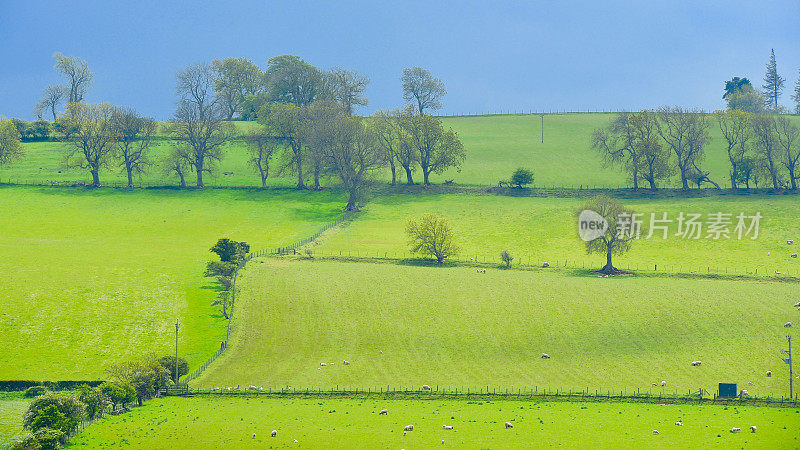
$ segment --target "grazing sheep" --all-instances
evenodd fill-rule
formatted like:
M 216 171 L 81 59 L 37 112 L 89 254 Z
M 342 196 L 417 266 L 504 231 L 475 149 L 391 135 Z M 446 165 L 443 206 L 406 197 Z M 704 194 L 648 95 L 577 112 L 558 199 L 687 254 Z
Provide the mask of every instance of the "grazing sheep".
M 409 431 L 413 431 L 414 429 L 414 425 L 412 424 L 408 424 L 410 425 L 406 425 L 403 429 L 404 432 Z
M 737 427 L 732 427 L 730 430 L 731 433 L 737 433 L 741 431 L 741 428 Z
M 323 362 L 319 364 L 321 365 L 319 366 L 323 367 L 327 366 L 327 364 Z
M 661 385 L 662 387 L 666 386 L 666 381 L 664 380 L 661 381 Z
M 272 437 L 276 437 L 277 433 L 277 430 L 272 430 L 271 435 Z
M 256 437 L 256 433 L 253 433 L 252 436 L 253 439 L 257 438 Z
M 749 392 L 745 389 L 742 389 L 741 392 L 740 396 L 743 397 L 749 396 Z
M 383 409 L 379 411 L 379 415 L 384 415 L 388 414 L 388 410 L 387 409 Z
M 683 423 L 679 421 L 678 421 L 674 423 L 676 424 L 674 425 L 679 426 L 683 426 Z
M 790 256 L 793 258 L 797 258 L 798 256 L 798 254 L 796 253 L 792 253 Z
M 757 429 L 758 428 L 754 425 L 750 427 L 752 433 L 755 433 Z
M 699 361 L 695 361 L 691 362 L 691 366 L 701 366 L 702 362 L 698 360 Z
M 753 385 L 753 382 L 752 381 L 748 381 L 748 385 Z
M 800 308 L 800 302 L 798 302 L 793 305 L 795 307 L 796 307 Z
M 512 424 L 509 422 L 505 422 L 505 427 L 506 429 L 511 428 L 513 428 L 513 424 Z
M 659 433 L 659 431 L 657 430 L 653 430 L 653 434 L 656 435 L 660 434 Z
M 652 386 L 657 386 L 657 384 L 658 383 L 654 382 L 653 381 Z
M 293 439 L 294 444 L 295 443 L 298 443 L 298 440 L 297 439 Z
M 425 384 L 423 385 L 422 386 L 422 390 L 431 390 L 431 387 L 429 385 Z
M 792 323 L 790 322 L 786 322 L 784 325 L 785 328 L 789 328 L 792 327 Z
M 772 373 L 772 372 L 768 370 L 767 372 L 766 370 L 766 375 L 767 377 L 771 377 Z
M 350 365 L 350 362 L 346 360 L 344 360 L 343 363 L 345 365 Z
M 550 355 L 546 353 L 542 353 L 541 356 L 542 359 L 550 359 Z
M 548 262 L 544 262 L 542 266 L 543 268 L 547 268 L 551 266 L 549 264 Z
M 790 239 L 791 240 L 787 240 L 787 244 L 790 245 L 792 245 L 794 241 Z
M 453 426 L 445 425 L 443 425 L 443 429 L 446 430 L 452 430 L 453 428 Z
M 258 388 L 257 387 L 253 385 L 249 385 L 247 389 L 250 390 L 258 390 Z

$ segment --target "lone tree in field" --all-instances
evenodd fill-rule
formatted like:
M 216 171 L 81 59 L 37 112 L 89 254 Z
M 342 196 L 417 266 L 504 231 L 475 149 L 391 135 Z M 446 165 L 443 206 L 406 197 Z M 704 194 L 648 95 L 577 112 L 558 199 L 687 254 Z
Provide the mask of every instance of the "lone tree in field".
M 225 120 L 225 112 L 223 107 L 213 95 L 214 73 L 210 65 L 203 63 L 197 63 L 177 73 L 176 91 L 179 97 L 178 106 L 169 130 L 175 138 L 177 149 L 181 156 L 196 172 L 198 189 L 204 187 L 203 174 L 212 172 L 215 163 L 222 159 L 222 147 L 230 138 L 233 133 L 233 126 Z
M 533 173 L 531 170 L 524 168 L 518 168 L 512 175 L 510 181 L 511 185 L 521 188 L 532 183 L 533 183 Z
M 457 254 L 459 248 L 453 241 L 453 232 L 446 219 L 435 214 L 428 214 L 417 220 L 408 220 L 406 227 L 406 231 L 409 241 L 409 245 L 412 253 L 418 253 L 424 256 L 430 256 L 435 258 L 440 265 L 450 256 Z
M 212 65 L 215 75 L 214 86 L 215 96 L 219 98 L 227 119 L 231 120 L 234 114 L 242 113 L 241 107 L 248 96 L 258 94 L 263 87 L 263 75 L 258 66 L 246 58 L 235 58 L 229 57 L 221 60 L 213 60 Z
M 65 88 L 67 95 L 67 103 L 81 102 L 86 94 L 93 81 L 94 75 L 89 69 L 86 61 L 80 58 L 71 56 L 66 56 L 57 52 L 53 56 L 56 61 L 55 68 L 66 78 L 67 84 Z
M 145 169 L 150 163 L 148 157 L 148 151 L 154 142 L 157 126 L 155 119 L 140 116 L 135 110 L 129 108 L 119 108 L 114 111 L 111 118 L 113 131 L 117 139 L 115 153 L 119 160 L 121 166 L 125 169 L 127 176 L 127 188 L 133 188 L 133 174 L 142 175 Z
M 8 120 L 6 121 L 0 121 L 0 167 L 1 167 L 19 158 L 23 155 L 23 148 L 21 142 L 21 136 L 19 131 L 12 121 Z
M 514 258 L 508 250 L 503 250 L 500 255 L 501 257 L 502 262 L 505 264 L 506 268 L 510 268 L 512 262 Z
M 68 104 L 67 113 L 64 118 L 65 127 L 71 131 L 62 138 L 71 145 L 67 147 L 64 159 L 65 166 L 89 170 L 92 176 L 92 187 L 100 187 L 99 169 L 107 166 L 115 145 L 116 135 L 112 120 L 114 109 L 110 104 L 87 104 L 74 102 Z
M 632 240 L 637 237 L 637 226 L 632 211 L 617 201 L 605 196 L 598 196 L 587 203 L 580 209 L 576 211 L 576 217 L 580 217 L 583 211 L 593 211 L 603 218 L 607 224 L 604 234 L 590 241 L 585 241 L 587 254 L 597 253 L 606 254 L 606 264 L 599 272 L 605 274 L 617 274 L 622 272 L 613 266 L 612 258 L 613 254 L 622 254 L 630 250 Z
M 780 76 L 777 71 L 774 49 L 771 49 L 770 58 L 767 64 L 764 79 L 764 83 L 762 87 L 764 90 L 764 96 L 766 100 L 767 107 L 773 110 L 778 110 L 778 101 L 783 90 L 785 79 Z
M 401 77 L 403 92 L 403 99 L 407 101 L 413 102 L 416 106 L 420 115 L 424 114 L 426 110 L 438 110 L 442 108 L 441 99 L 447 93 L 444 84 L 441 79 L 433 77 L 429 71 L 420 67 L 405 68 Z

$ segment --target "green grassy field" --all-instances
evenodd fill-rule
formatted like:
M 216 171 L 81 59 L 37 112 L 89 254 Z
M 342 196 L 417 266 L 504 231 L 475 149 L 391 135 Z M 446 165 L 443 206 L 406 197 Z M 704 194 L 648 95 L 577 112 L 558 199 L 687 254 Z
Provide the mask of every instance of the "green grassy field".
M 416 218 L 432 211 L 449 219 L 461 250 L 456 259 L 487 261 L 500 264 L 500 251 L 507 249 L 524 264 L 548 262 L 552 264 L 566 262 L 573 267 L 603 267 L 605 255 L 586 255 L 585 248 L 577 233 L 577 220 L 573 215 L 588 199 L 572 198 L 524 198 L 489 195 L 429 195 L 419 194 L 378 197 L 369 203 L 358 219 L 322 240 L 315 250 L 322 255 L 346 255 L 404 257 L 408 255 L 405 225 L 408 218 Z M 635 242 L 629 254 L 616 257 L 618 267 L 653 270 L 657 264 L 659 271 L 680 272 L 715 272 L 773 274 L 776 270 L 791 275 L 800 273 L 800 259 L 790 257 L 800 243 L 800 211 L 797 198 L 789 196 L 752 195 L 711 197 L 620 200 L 637 212 L 645 213 L 646 224 L 650 219 L 651 212 L 659 219 L 664 212 L 675 222 L 680 212 L 709 214 L 719 212 L 732 214 L 731 239 L 706 239 L 707 229 L 703 228 L 702 239 L 684 239 L 676 236 L 677 222 L 671 223 L 667 240 L 657 229 L 652 238 Z M 742 212 L 748 215 L 762 213 L 758 239 L 752 240 L 749 236 L 739 240 L 733 232 L 736 225 L 735 217 Z M 795 245 L 786 245 L 789 239 L 794 239 Z
M 340 215 L 341 199 L 335 192 L 260 192 L 240 190 L 137 190 L 1 187 L 0 196 L 0 294 L 0 379 L 97 379 L 105 376 L 104 368 L 121 359 L 150 352 L 168 352 L 174 344 L 174 319 L 182 321 L 181 351 L 194 366 L 218 349 L 227 323 L 211 302 L 216 292 L 211 280 L 202 276 L 206 261 L 214 256 L 208 250 L 220 236 L 249 242 L 255 249 L 276 246 L 310 234 Z
M 505 388 L 589 389 L 688 393 L 702 388 L 715 393 L 718 382 L 735 382 L 754 395 L 779 395 L 787 392 L 786 368 L 779 358 L 779 350 L 785 346 L 784 322 L 797 319 L 796 302 L 797 285 L 788 283 L 658 278 L 601 278 L 526 271 L 490 270 L 481 275 L 471 268 L 435 268 L 400 265 L 285 260 L 270 258 L 252 261 L 242 276 L 231 347 L 192 385 L 202 387 L 259 385 L 274 388 L 290 386 L 296 389 L 343 387 L 364 389 L 386 387 L 419 389 L 424 384 L 450 389 Z M 667 388 L 652 388 L 651 383 L 667 380 Z M 689 365 L 695 359 L 704 362 L 700 368 Z M 541 353 L 549 353 L 552 359 L 540 359 Z M 777 376 L 764 376 L 769 369 Z
M 166 398 L 154 401 L 125 415 L 109 417 L 89 427 L 73 439 L 73 447 L 196 448 L 432 448 L 526 448 L 540 447 L 663 448 L 672 447 L 695 448 L 797 448 L 800 444 L 800 411 L 775 408 L 597 403 L 494 401 L 342 399 L 308 399 L 220 398 L 196 397 L 191 399 Z M 403 435 L 403 426 L 414 424 L 414 430 Z M 734 426 L 742 428 L 742 433 L 734 434 L 728 430 Z M 514 428 L 504 429 L 505 421 L 513 422 Z M 386 415 L 377 415 L 383 407 L 390 412 Z M 453 425 L 453 430 L 444 430 L 442 424 Z M 751 424 L 757 427 L 757 433 L 749 433 Z M 269 435 L 274 428 L 278 433 L 274 438 Z M 675 421 L 682 421 L 683 426 L 675 426 Z
M 22 417 L 28 406 L 29 400 L 22 397 L 21 393 L 0 393 L 0 448 L 16 435 L 22 432 Z
M 541 143 L 541 120 L 539 115 L 503 115 L 443 118 L 445 125 L 457 131 L 465 146 L 467 157 L 461 171 L 451 170 L 433 177 L 433 182 L 438 183 L 451 179 L 460 184 L 495 185 L 501 180 L 507 180 L 516 168 L 522 166 L 534 169 L 536 186 L 567 186 L 624 187 L 628 185 L 627 176 L 616 169 L 604 168 L 601 157 L 591 147 L 591 136 L 594 130 L 606 126 L 615 116 L 610 113 L 571 113 L 567 114 L 546 114 L 544 120 L 545 132 L 544 143 Z M 62 168 L 63 143 L 25 143 L 26 157 L 12 166 L 0 168 L 0 181 L 35 182 L 58 181 L 77 181 L 90 182 L 91 178 L 88 172 Z M 214 176 L 207 178 L 206 185 L 235 186 L 260 186 L 259 177 L 247 164 L 247 150 L 242 142 L 227 145 L 225 156 Z M 711 127 L 709 131 L 712 140 L 706 149 L 707 158 L 701 166 L 711 172 L 711 177 L 723 186 L 727 186 L 729 171 L 725 146 L 715 119 L 710 118 Z M 163 175 L 156 167 L 139 181 L 149 184 L 177 184 L 177 178 Z M 116 167 L 101 172 L 101 181 L 110 185 L 124 183 L 126 178 Z M 289 186 L 293 181 L 290 175 L 270 179 L 270 185 Z M 157 162 L 170 146 L 166 141 L 153 150 L 153 160 Z M 254 123 L 238 122 L 237 127 L 242 131 L 252 128 Z M 678 187 L 677 180 L 669 180 L 664 186 Z M 378 179 L 389 180 L 387 170 L 378 175 Z M 795 120 L 800 124 L 800 115 Z

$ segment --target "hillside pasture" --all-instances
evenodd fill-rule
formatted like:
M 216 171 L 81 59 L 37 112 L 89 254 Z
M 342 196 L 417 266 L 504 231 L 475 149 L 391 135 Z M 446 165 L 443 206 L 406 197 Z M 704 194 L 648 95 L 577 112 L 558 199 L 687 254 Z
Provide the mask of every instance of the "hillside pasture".
M 584 448 L 588 442 L 608 448 L 741 448 L 796 448 L 800 443 L 800 414 L 797 410 L 777 408 L 562 402 L 423 400 L 386 400 L 375 398 L 334 399 L 324 398 L 281 399 L 252 397 L 217 398 L 201 396 L 188 399 L 170 397 L 152 401 L 126 415 L 110 416 L 87 428 L 73 439 L 74 445 L 82 447 L 192 448 L 366 448 L 517 448 L 550 447 Z M 403 434 L 403 426 L 414 424 L 414 430 Z M 735 425 L 743 431 L 734 435 L 729 431 Z M 749 431 L 750 425 L 757 426 L 757 434 Z M 506 421 L 513 423 L 513 428 L 503 428 Z M 453 430 L 443 430 L 443 424 L 453 426 Z M 389 414 L 377 415 L 385 407 Z M 682 421 L 683 426 L 676 426 L 675 421 Z M 278 431 L 274 438 L 270 434 L 272 430 Z
M 600 268 L 605 262 L 605 255 L 586 255 L 584 243 L 578 238 L 576 212 L 588 198 L 561 198 L 511 197 L 491 195 L 420 194 L 415 196 L 392 195 L 373 199 L 355 221 L 322 239 L 314 251 L 322 255 L 362 256 L 404 258 L 409 257 L 405 225 L 408 218 L 416 218 L 428 213 L 436 213 L 448 218 L 461 251 L 453 259 L 500 264 L 500 252 L 507 248 L 516 259 L 514 263 L 540 265 L 545 262 L 573 267 Z M 619 267 L 645 271 L 715 273 L 775 275 L 775 270 L 790 275 L 800 274 L 800 259 L 790 256 L 800 250 L 800 213 L 797 197 L 777 195 L 743 195 L 686 198 L 642 199 L 622 199 L 622 203 L 643 215 L 645 225 L 649 225 L 652 212 L 660 219 L 665 212 L 670 220 L 667 239 L 663 239 L 663 233 L 655 228 L 652 238 L 635 241 L 629 253 L 615 257 L 615 264 Z M 708 237 L 708 228 L 704 225 L 700 239 L 686 239 L 676 236 L 678 229 L 677 218 L 682 213 L 702 213 L 702 221 L 708 219 L 708 215 L 719 212 L 731 214 L 730 239 Z M 739 240 L 734 231 L 738 213 L 749 215 L 761 214 L 758 238 L 754 240 L 748 235 Z M 787 240 L 794 240 L 796 244 L 788 245 Z
M 468 267 L 447 268 L 266 258 L 251 261 L 240 277 L 240 288 L 231 346 L 192 386 L 205 388 L 254 385 L 273 388 L 402 388 L 419 389 L 424 384 L 459 390 L 486 388 L 508 389 L 627 390 L 657 393 L 717 392 L 717 382 L 735 382 L 754 395 L 779 395 L 787 393 L 786 367 L 778 357 L 786 344 L 784 322 L 797 319 L 795 283 L 658 278 L 574 276 L 540 271 L 489 270 L 484 274 Z M 701 359 L 702 367 L 691 367 L 690 362 Z M 767 369 L 776 375 L 767 378 Z
M 134 190 L 15 187 L 1 187 L 0 196 L 0 292 L 0 379 L 65 380 L 105 378 L 104 369 L 114 362 L 151 352 L 168 353 L 174 348 L 174 320 L 181 321 L 180 351 L 194 367 L 219 348 L 226 322 L 216 307 L 210 306 L 217 286 L 203 275 L 206 261 L 216 256 L 208 251 L 218 238 L 225 237 L 248 242 L 256 249 L 281 245 L 314 232 L 340 215 L 341 202 L 335 193 L 228 190 Z

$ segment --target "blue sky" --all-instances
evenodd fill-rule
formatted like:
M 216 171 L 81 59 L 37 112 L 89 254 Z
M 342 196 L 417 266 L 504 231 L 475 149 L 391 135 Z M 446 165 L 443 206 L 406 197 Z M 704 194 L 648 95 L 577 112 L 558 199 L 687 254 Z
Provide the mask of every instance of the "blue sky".
M 131 106 L 158 119 L 170 118 L 174 107 L 174 73 L 189 64 L 228 56 L 247 57 L 263 67 L 270 56 L 295 53 L 318 67 L 343 66 L 367 74 L 372 81 L 367 93 L 371 104 L 362 113 L 402 104 L 399 77 L 404 67 L 423 66 L 445 81 L 448 91 L 442 113 L 462 113 L 531 110 L 635 109 L 670 104 L 716 109 L 722 106 L 721 93 L 723 82 L 733 76 L 747 76 L 759 88 L 771 47 L 775 49 L 779 71 L 788 81 L 781 103 L 790 105 L 789 95 L 800 70 L 800 1 L 645 1 L 445 2 L 425 1 L 381 2 L 219 1 L 194 4 L 184 1 L 27 1 L 5 0 L 0 8 L 0 116 L 32 118 L 32 109 L 45 85 L 58 82 L 51 55 L 56 51 L 85 58 L 95 73 L 95 83 L 86 100 Z

